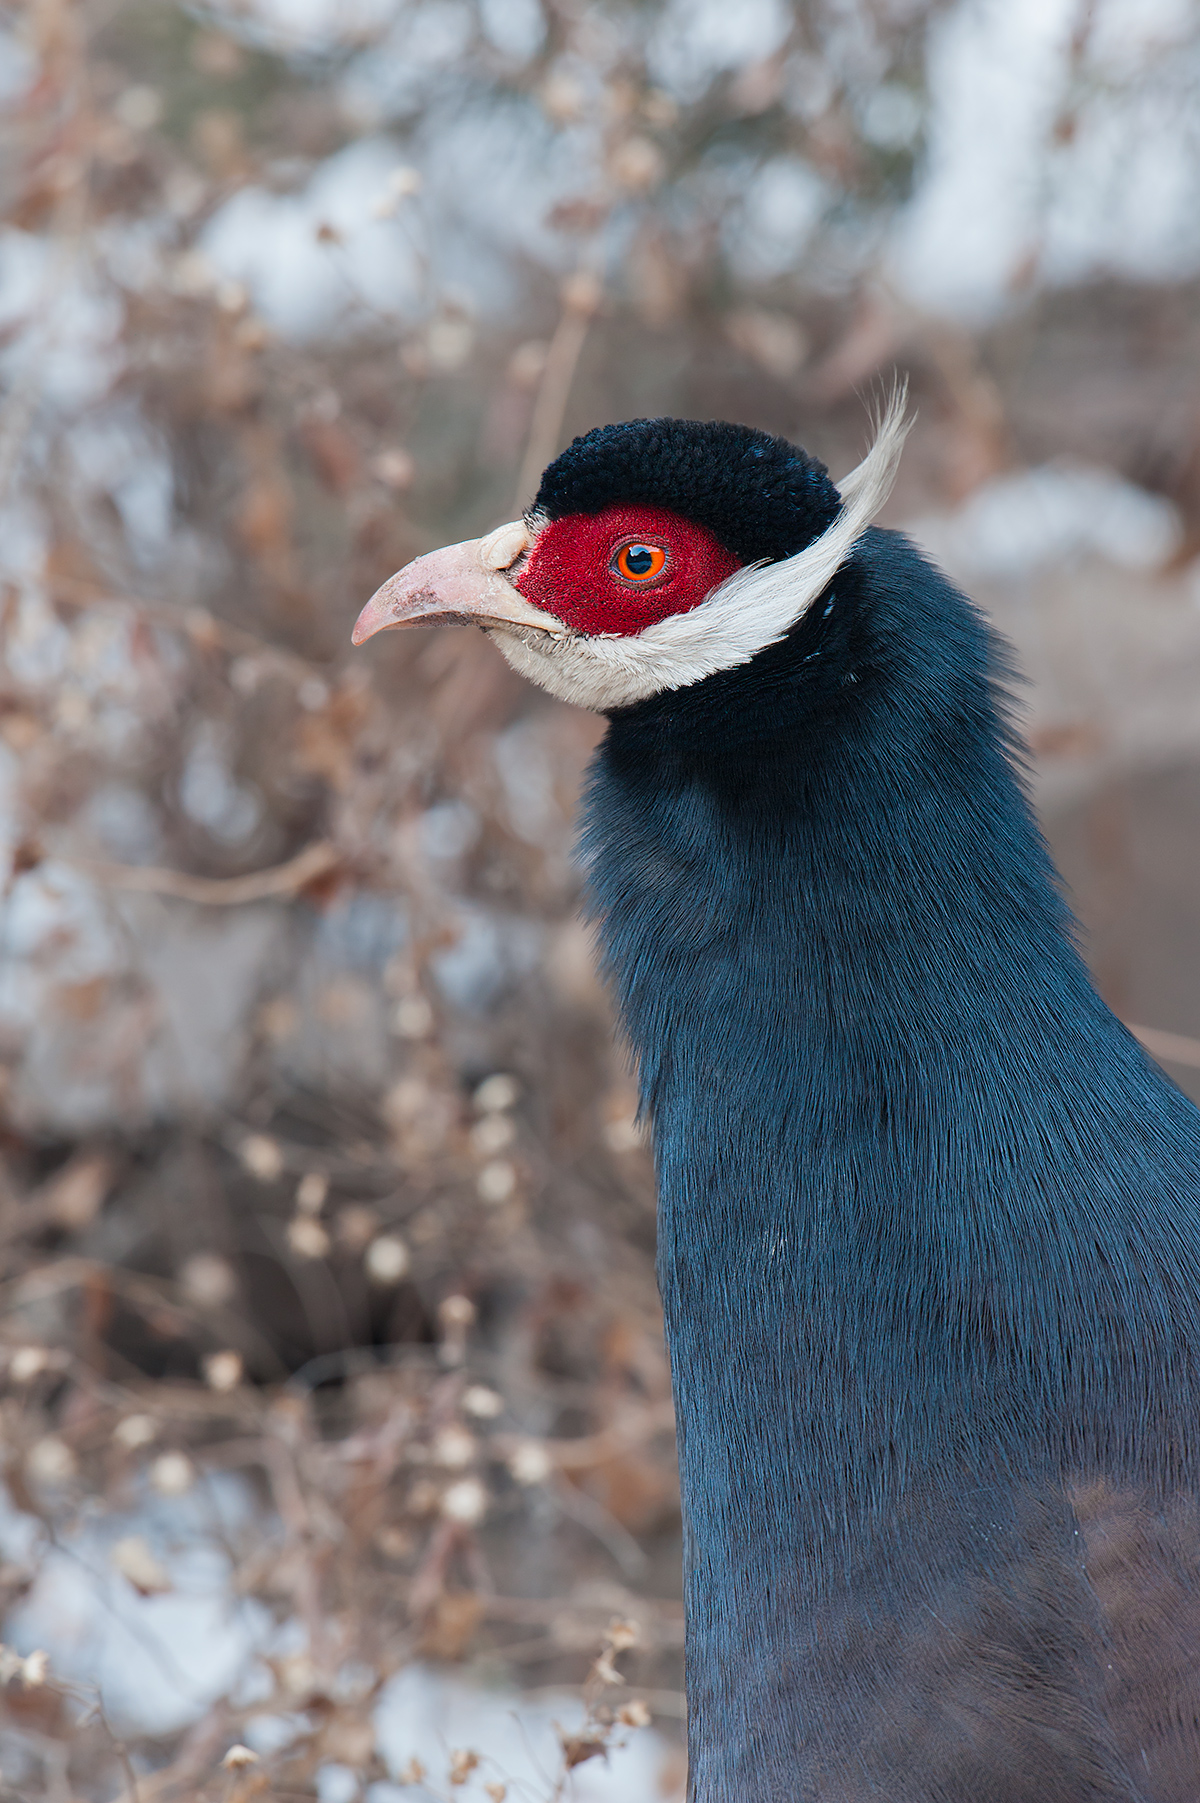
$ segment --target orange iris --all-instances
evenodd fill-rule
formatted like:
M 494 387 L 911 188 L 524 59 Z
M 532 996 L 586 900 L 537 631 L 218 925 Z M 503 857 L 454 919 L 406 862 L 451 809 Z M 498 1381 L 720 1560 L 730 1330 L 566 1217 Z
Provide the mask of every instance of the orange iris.
M 639 541 L 634 541 L 621 547 L 614 557 L 612 567 L 626 581 L 641 584 L 647 583 L 660 574 L 667 563 L 667 551 L 660 546 Z

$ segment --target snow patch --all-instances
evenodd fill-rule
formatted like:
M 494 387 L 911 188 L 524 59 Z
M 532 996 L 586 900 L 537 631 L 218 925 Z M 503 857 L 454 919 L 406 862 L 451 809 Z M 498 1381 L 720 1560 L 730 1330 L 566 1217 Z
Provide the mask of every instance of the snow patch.
M 1129 570 L 1150 571 L 1160 568 L 1178 547 L 1182 528 L 1173 506 L 1104 469 L 1079 464 L 1053 463 L 998 477 L 978 488 L 956 512 L 924 517 L 910 525 L 911 535 L 954 572 L 1011 580 L 1091 554 Z
M 783 43 L 793 25 L 791 9 L 780 0 L 743 0 L 731 7 L 726 0 L 671 0 L 662 13 L 648 49 L 647 64 L 653 76 L 664 88 L 686 102 L 696 99 L 716 76 L 771 56 Z
M 545 19 L 538 0 L 478 0 L 481 24 L 488 39 L 499 51 L 519 62 L 526 62 L 538 53 L 545 39 Z
M 545 934 L 536 922 L 460 903 L 455 920 L 458 936 L 453 946 L 432 956 L 429 961 L 431 971 L 444 997 L 469 1016 L 485 1013 L 506 991 L 535 969 L 540 959 Z
M 741 278 L 766 281 L 796 268 L 829 200 L 829 189 L 808 163 L 796 156 L 778 156 L 766 161 L 753 176 L 743 201 L 730 212 L 723 234 L 731 266 Z
M 913 199 L 894 227 L 889 263 L 892 277 L 917 305 L 980 323 L 999 313 L 1034 271 L 1054 282 L 1073 282 L 1108 273 L 1154 278 L 1181 277 L 1200 267 L 1200 213 L 1194 204 L 1200 145 L 1195 116 L 1196 52 L 1174 48 L 1189 28 L 1186 0 L 1100 0 L 1081 68 L 1073 67 L 1072 40 L 1080 18 L 1076 0 L 963 0 L 934 29 L 929 45 L 927 159 Z M 1069 121 L 1070 131 L 1056 135 L 1058 120 Z
M 245 286 L 265 320 L 286 335 L 303 341 L 329 329 L 343 316 L 377 312 L 393 320 L 414 314 L 420 307 L 422 291 L 420 264 L 424 238 L 417 214 L 407 212 L 405 228 L 373 212 L 402 156 L 395 145 L 381 138 L 356 141 L 320 164 L 305 188 L 298 194 L 274 194 L 255 186 L 243 188 L 220 208 L 202 234 L 201 249 L 218 273 Z M 323 240 L 317 235 L 323 227 L 334 235 Z
M 382 1691 L 374 1716 L 377 1746 L 392 1775 L 397 1777 L 414 1755 L 428 1769 L 434 1782 L 445 1771 L 449 1749 L 467 1747 L 479 1752 L 485 1781 L 508 1783 L 511 1793 L 526 1797 L 548 1796 L 553 1785 L 546 1778 L 558 1769 L 560 1758 L 556 1722 L 570 1729 L 581 1720 L 579 1699 L 566 1694 L 533 1701 L 503 1690 L 491 1692 L 417 1665 L 395 1674 Z M 605 1760 L 599 1758 L 577 1767 L 572 1776 L 571 1803 L 662 1803 L 667 1748 L 655 1732 L 641 1729 Z M 390 1803 L 391 1787 L 379 1785 L 367 1793 L 371 1803 Z
M 153 1735 L 174 1733 L 198 1720 L 215 1700 L 235 1689 L 267 1643 L 272 1626 L 268 1611 L 259 1602 L 238 1598 L 232 1590 L 230 1562 L 219 1537 L 245 1523 L 252 1507 L 248 1486 L 223 1473 L 208 1483 L 203 1494 L 166 1503 L 148 1501 L 135 1511 L 87 1518 L 53 1547 L 39 1546 L 39 1525 L 21 1532 L 25 1519 L 4 1499 L 4 1548 L 20 1546 L 24 1563 L 39 1551 L 35 1581 L 4 1623 L 4 1640 L 21 1653 L 44 1649 L 56 1675 L 98 1689 L 107 1713 L 119 1731 Z M 115 1543 L 132 1534 L 144 1538 L 173 1583 L 171 1593 L 142 1596 L 117 1570 L 110 1559 Z

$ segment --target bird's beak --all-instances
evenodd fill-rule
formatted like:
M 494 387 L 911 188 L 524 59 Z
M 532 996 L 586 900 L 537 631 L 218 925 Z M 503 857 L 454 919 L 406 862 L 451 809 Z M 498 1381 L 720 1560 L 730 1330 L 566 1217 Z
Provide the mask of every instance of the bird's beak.
M 409 626 L 472 625 L 499 630 L 525 628 L 560 637 L 568 632 L 560 619 L 526 601 L 505 574 L 528 547 L 531 538 L 523 520 L 504 525 L 484 538 L 457 543 L 418 558 L 388 579 L 368 602 L 355 624 L 351 640 L 356 647 L 380 631 Z

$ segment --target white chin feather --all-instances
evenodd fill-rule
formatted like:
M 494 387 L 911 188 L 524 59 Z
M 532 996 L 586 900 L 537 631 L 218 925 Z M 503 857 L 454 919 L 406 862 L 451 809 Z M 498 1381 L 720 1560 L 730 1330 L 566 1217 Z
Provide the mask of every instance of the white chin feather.
M 493 639 L 513 668 L 561 699 L 601 713 L 623 707 L 662 692 L 689 686 L 717 672 L 743 665 L 765 648 L 779 641 L 823 592 L 889 495 L 910 424 L 905 417 L 906 389 L 898 388 L 891 398 L 868 456 L 840 483 L 841 511 L 825 533 L 795 556 L 778 563 L 742 567 L 687 613 L 671 615 L 633 636 L 575 634 L 552 640 L 535 631 L 495 631 Z

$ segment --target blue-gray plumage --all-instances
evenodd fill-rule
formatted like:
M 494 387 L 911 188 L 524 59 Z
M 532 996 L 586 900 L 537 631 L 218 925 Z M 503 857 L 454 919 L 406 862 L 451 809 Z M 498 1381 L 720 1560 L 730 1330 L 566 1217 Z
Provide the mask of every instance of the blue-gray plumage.
M 676 1398 L 685 1531 L 690 1783 L 694 1803 L 985 1803 L 1182 1802 L 1200 1791 L 1200 1115 L 1106 1008 L 1090 983 L 1057 881 L 1022 787 L 1001 651 L 976 611 L 900 534 L 872 529 L 784 636 L 747 661 L 613 709 L 587 793 L 584 846 L 591 907 L 652 1122 L 659 1189 L 659 1271 Z M 579 440 L 547 474 L 537 524 L 644 500 L 700 525 L 745 561 L 754 545 L 719 516 L 732 502 L 710 467 L 722 448 L 708 428 L 673 421 L 671 480 L 645 478 L 663 423 L 637 422 Z M 761 438 L 765 478 L 746 501 L 771 561 L 799 552 L 829 526 L 822 471 L 789 446 Z

